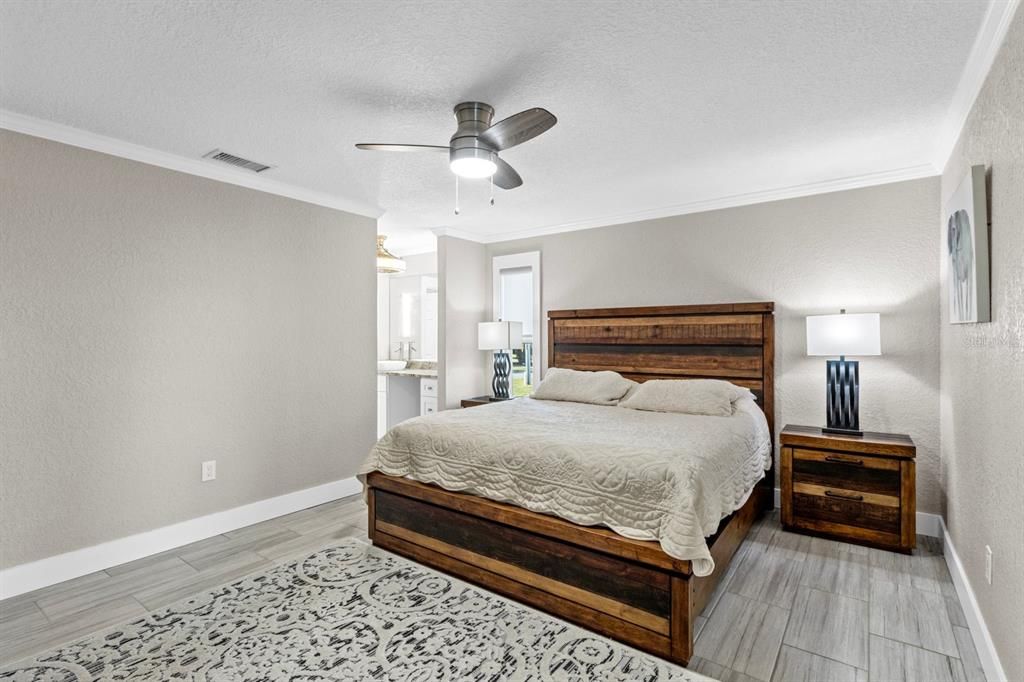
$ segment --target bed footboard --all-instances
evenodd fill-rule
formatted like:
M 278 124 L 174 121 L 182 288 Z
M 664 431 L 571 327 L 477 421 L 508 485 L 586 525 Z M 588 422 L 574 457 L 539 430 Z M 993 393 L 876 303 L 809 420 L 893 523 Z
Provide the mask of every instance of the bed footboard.
M 693 653 L 692 621 L 700 613 L 763 503 L 758 493 L 723 525 L 711 548 L 718 567 L 714 575 L 703 578 L 692 577 L 690 563 L 667 556 L 656 543 L 626 539 L 606 529 L 584 527 L 517 507 L 408 480 L 376 473 L 369 475 L 369 534 L 374 544 L 660 657 L 686 665 Z

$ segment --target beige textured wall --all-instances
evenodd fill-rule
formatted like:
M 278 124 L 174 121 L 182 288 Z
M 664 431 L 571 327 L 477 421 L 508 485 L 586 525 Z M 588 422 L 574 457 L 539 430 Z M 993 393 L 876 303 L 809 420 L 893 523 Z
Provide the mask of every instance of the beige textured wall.
M 938 179 L 915 181 L 489 245 L 488 256 L 540 249 L 542 261 L 542 308 L 550 309 L 772 300 L 776 302 L 776 424 L 824 424 L 825 361 L 805 356 L 805 315 L 850 310 L 881 312 L 883 357 L 861 358 L 861 424 L 865 429 L 909 433 L 918 445 L 918 510 L 932 512 L 940 511 L 938 408 L 938 277 L 934 243 Z
M 0 567 L 7 567 L 353 475 L 374 440 L 375 273 L 373 260 L 374 220 L 0 130 L 0 325 L 3 329 L 0 386 Z M 201 460 L 217 459 L 218 480 L 200 483 Z
M 1019 10 L 944 172 L 941 185 L 943 205 L 972 165 L 985 165 L 989 172 L 992 322 L 965 326 L 948 324 L 948 308 L 943 298 L 941 327 L 942 451 L 947 526 L 980 606 L 1009 680 L 1024 680 L 1024 12 Z M 947 282 L 946 237 L 941 218 L 937 223 L 943 293 Z M 993 549 L 993 582 L 987 585 L 984 575 L 984 547 L 988 544 Z
M 488 299 L 486 289 L 490 273 L 484 245 L 452 237 L 439 237 L 437 254 L 439 294 L 438 315 L 439 336 L 438 340 L 439 404 L 442 409 L 459 408 L 461 399 L 480 395 L 489 391 L 485 369 L 485 352 L 477 349 L 477 324 L 488 319 Z

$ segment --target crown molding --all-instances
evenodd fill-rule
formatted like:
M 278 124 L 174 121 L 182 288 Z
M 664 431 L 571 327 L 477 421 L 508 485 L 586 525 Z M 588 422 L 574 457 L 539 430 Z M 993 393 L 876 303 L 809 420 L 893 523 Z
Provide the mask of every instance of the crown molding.
M 479 243 L 489 243 L 485 240 L 485 236 L 450 227 L 437 227 L 430 230 L 437 237 L 451 237 Z
M 198 158 L 191 158 L 178 155 L 0 108 L 0 128 L 147 164 L 204 178 L 372 218 L 378 218 L 384 213 L 378 207 L 332 195 L 299 187 L 226 166 L 222 167 L 211 161 Z
M 689 202 L 633 212 L 601 216 L 579 221 L 486 235 L 478 235 L 448 228 L 440 228 L 434 232 L 440 236 L 456 236 L 460 238 L 487 244 L 642 221 L 703 212 L 868 187 L 935 176 L 937 173 L 931 163 L 923 163 L 915 166 L 829 180 Z
M 976 99 L 984 84 L 1022 0 L 993 0 L 989 6 L 969 55 L 939 136 L 939 141 L 932 161 L 909 167 L 825 181 L 696 201 L 627 213 L 602 216 L 579 221 L 484 235 L 476 234 L 454 228 L 437 228 L 432 231 L 438 236 L 450 236 L 485 244 L 537 237 L 567 232 L 688 214 L 859 188 L 941 175 L 956 144 Z
M 397 251 L 392 251 L 395 255 L 401 258 L 405 258 L 426 255 L 436 254 L 436 247 L 425 249 L 421 247 L 414 251 L 401 251 L 400 253 Z
M 430 230 L 438 237 L 451 237 L 487 244 L 708 211 L 859 188 L 938 175 L 942 173 L 1005 38 L 1021 0 L 993 0 L 987 10 L 963 71 L 943 126 L 932 162 L 909 167 L 793 186 L 707 199 L 626 213 L 601 216 L 578 221 L 483 235 L 452 227 L 441 227 Z M 228 167 L 221 168 L 208 161 L 181 156 L 6 110 L 0 108 L 0 128 L 6 129 L 210 179 L 373 218 L 380 218 L 385 212 L 378 207 L 256 176 Z
M 943 127 L 939 134 L 934 163 L 937 175 L 942 173 L 961 135 L 963 128 L 1003 43 L 1021 0 L 993 0 L 987 10 L 969 55 L 945 119 Z

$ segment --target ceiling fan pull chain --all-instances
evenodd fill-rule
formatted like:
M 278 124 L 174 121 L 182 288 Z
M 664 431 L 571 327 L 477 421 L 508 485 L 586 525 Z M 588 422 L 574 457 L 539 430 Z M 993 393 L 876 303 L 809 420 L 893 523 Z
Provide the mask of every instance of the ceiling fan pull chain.
M 456 216 L 460 214 L 459 203 L 459 177 L 457 174 L 455 177 L 455 208 L 454 212 Z
M 490 205 L 494 207 L 494 194 L 493 190 L 494 186 L 493 178 L 493 174 L 489 176 L 490 192 Z

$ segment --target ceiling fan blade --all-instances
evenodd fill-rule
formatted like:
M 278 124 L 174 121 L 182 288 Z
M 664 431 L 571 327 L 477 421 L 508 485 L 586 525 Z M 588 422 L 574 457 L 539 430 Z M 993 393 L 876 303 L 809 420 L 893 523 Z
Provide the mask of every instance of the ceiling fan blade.
M 420 145 L 398 144 L 364 143 L 360 143 L 355 145 L 358 149 L 367 150 L 385 151 L 408 152 L 431 151 L 442 151 L 446 152 L 450 151 L 450 147 L 446 146 Z
M 499 158 L 495 155 L 493 158 L 497 166 L 497 169 L 493 176 L 493 183 L 499 187 L 506 190 L 513 189 L 523 184 L 522 178 L 508 163 Z
M 521 112 L 500 121 L 491 126 L 478 135 L 478 139 L 499 151 L 513 147 L 529 140 L 543 133 L 555 125 L 557 119 L 553 114 L 542 108 L 533 108 Z

